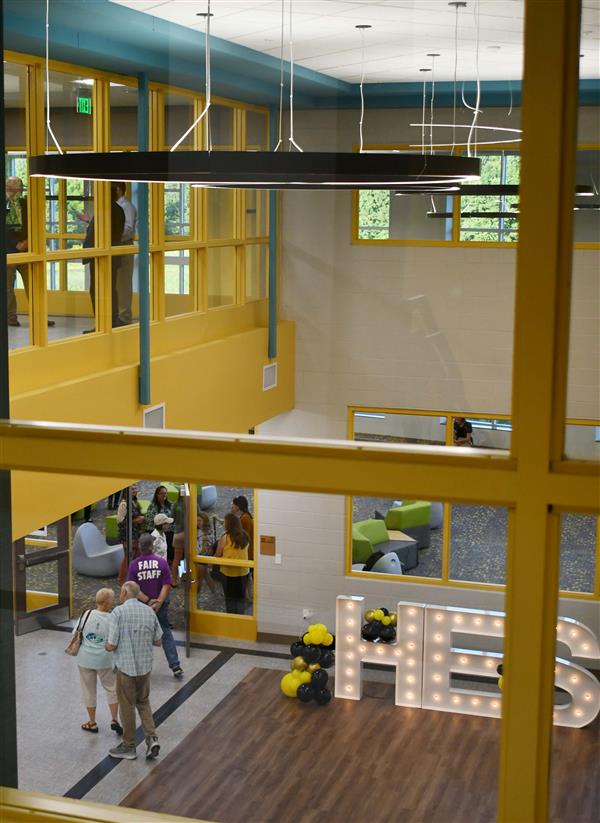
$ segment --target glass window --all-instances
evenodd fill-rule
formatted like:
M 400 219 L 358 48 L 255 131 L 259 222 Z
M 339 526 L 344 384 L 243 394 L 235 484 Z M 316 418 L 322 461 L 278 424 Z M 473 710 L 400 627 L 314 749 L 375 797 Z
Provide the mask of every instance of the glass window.
M 236 251 L 234 247 L 216 247 L 207 249 L 207 274 L 208 308 L 215 308 L 235 303 L 236 263 Z
M 112 149 L 119 149 L 138 148 L 138 88 L 111 81 L 109 91 L 110 117 L 110 143 Z
M 94 123 L 96 115 L 94 103 L 94 92 L 95 82 L 93 78 L 54 71 L 49 72 L 49 91 L 51 118 L 51 127 L 61 147 L 85 150 L 93 148 L 93 135 Z M 54 145 L 49 133 L 46 137 L 50 151 Z
M 569 513 L 561 515 L 560 558 L 560 590 L 565 591 L 572 591 L 594 593 L 595 584 L 598 528 L 598 517 L 591 515 Z
M 267 296 L 268 254 L 268 246 L 263 244 L 259 245 L 245 246 L 246 286 L 246 302 L 263 299 Z
M 568 459 L 583 460 L 600 460 L 600 421 L 592 424 L 567 424 L 565 432 L 565 455 Z
M 194 97 L 168 92 L 164 96 L 165 138 L 165 148 L 170 149 L 181 137 L 194 122 Z M 192 131 L 179 146 L 179 150 L 192 149 L 194 144 L 194 135 Z
M 518 194 L 509 195 L 467 195 L 460 198 L 461 219 L 460 226 L 460 241 L 495 242 L 516 242 L 518 233 Z M 520 178 L 520 156 L 517 152 L 497 151 L 481 151 L 479 155 L 481 162 L 481 178 L 475 185 L 518 185 Z M 517 212 L 517 216 L 513 217 L 512 212 Z
M 452 417 L 452 433 L 454 445 L 471 445 L 478 448 L 501 449 L 509 450 L 511 437 L 512 426 L 510 420 L 491 418 L 467 417 Z
M 166 317 L 187 313 L 194 310 L 194 304 L 190 281 L 190 264 L 191 254 L 190 250 L 175 250 L 165 253 L 164 262 L 165 306 Z
M 234 147 L 234 107 L 227 106 L 212 104 L 209 113 L 209 122 L 212 150 L 226 150 L 231 151 Z
M 82 260 L 47 261 L 48 315 L 57 319 L 54 326 L 48 328 L 48 340 L 53 341 L 95 331 L 95 285 L 94 275 L 97 263 L 92 258 L 88 258 L 88 263 L 84 264 Z
M 32 343 L 31 332 L 30 301 L 31 265 L 20 263 L 22 264 L 7 264 L 6 274 L 7 279 L 8 341 L 11 350 L 28 346 Z
M 445 443 L 445 431 L 446 419 L 437 415 L 406 414 L 373 410 L 363 412 L 357 411 L 353 412 L 354 440 L 361 440 L 398 443 L 441 445 Z
M 450 578 L 455 580 L 497 584 L 505 584 L 508 510 L 502 507 L 490 506 L 458 505 L 451 505 L 450 550 Z
M 244 191 L 245 205 L 245 234 L 246 238 L 251 238 L 266 237 L 268 234 L 268 191 L 248 189 Z
M 250 110 L 245 111 L 246 121 L 246 146 L 247 150 L 267 150 L 269 141 L 268 130 L 268 117 L 266 113 Z
M 577 189 L 575 198 L 573 236 L 575 242 L 600 243 L 600 150 L 596 149 L 578 150 L 576 158 L 576 181 Z
M 190 184 L 165 183 L 164 188 L 164 210 L 165 220 L 164 231 L 166 237 L 173 237 L 177 238 L 190 235 Z
M 234 207 L 235 197 L 233 189 L 206 189 L 207 215 L 207 240 L 225 240 L 234 238 Z

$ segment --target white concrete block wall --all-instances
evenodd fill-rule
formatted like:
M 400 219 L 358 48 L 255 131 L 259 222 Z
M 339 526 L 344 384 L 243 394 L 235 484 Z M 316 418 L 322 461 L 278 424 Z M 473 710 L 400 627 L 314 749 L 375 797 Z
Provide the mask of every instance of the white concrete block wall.
M 281 315 L 296 322 L 296 409 L 260 427 L 261 434 L 345 438 L 348 406 L 457 410 L 494 414 L 510 413 L 516 253 L 514 248 L 461 248 L 351 245 L 351 193 L 295 192 L 282 196 Z M 275 535 L 283 563 L 277 566 L 270 557 L 259 558 L 259 630 L 294 634 L 302 630 L 302 608 L 313 608 L 318 621 L 332 623 L 336 594 L 366 594 L 373 605 L 406 599 L 437 603 L 502 608 L 502 595 L 465 589 L 353 579 L 344 576 L 345 498 L 278 492 L 260 492 L 258 510 L 259 533 Z M 574 252 L 568 415 L 591 419 L 600 416 L 600 320 L 599 253 L 589 249 Z M 358 142 L 357 112 L 301 111 L 296 118 L 296 139 L 304 149 L 349 150 Z M 366 111 L 365 143 L 413 142 L 418 131 L 406 125 L 419 119 L 421 112 Z M 599 604 L 565 601 L 560 610 L 598 626 Z M 599 110 L 581 109 L 579 141 L 590 142 L 598 138 Z M 497 112 L 488 110 L 483 119 L 493 123 Z

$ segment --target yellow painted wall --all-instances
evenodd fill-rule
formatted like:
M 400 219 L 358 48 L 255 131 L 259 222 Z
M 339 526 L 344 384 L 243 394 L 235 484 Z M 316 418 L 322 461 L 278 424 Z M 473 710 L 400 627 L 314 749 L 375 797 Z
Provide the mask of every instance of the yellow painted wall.
M 237 432 L 245 433 L 253 426 L 292 408 L 294 404 L 295 354 L 295 325 L 289 321 L 278 325 L 278 386 L 270 391 L 262 392 L 262 367 L 267 364 L 267 328 L 256 327 L 218 338 L 196 342 L 203 337 L 222 330 L 232 321 L 225 316 L 234 313 L 246 319 L 253 317 L 257 306 L 251 305 L 224 312 L 208 313 L 211 327 L 202 329 L 202 320 L 198 316 L 174 319 L 153 327 L 152 404 L 166 403 L 166 424 L 169 428 Z M 18 352 L 11 356 L 11 418 L 131 426 L 141 426 L 143 408 L 138 404 L 137 329 L 128 328 L 113 334 L 82 338 L 79 343 L 57 344 L 42 349 Z M 121 479 L 79 477 L 13 472 L 13 539 L 69 513 L 127 484 Z M 103 358 L 103 367 L 94 372 L 92 367 Z M 196 340 L 195 344 L 182 347 L 181 343 Z M 114 368 L 105 369 L 112 358 Z

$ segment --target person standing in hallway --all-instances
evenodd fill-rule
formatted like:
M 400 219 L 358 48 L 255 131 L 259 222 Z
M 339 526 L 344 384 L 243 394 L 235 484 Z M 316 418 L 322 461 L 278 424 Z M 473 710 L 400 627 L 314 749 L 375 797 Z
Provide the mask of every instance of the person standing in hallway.
M 249 539 L 247 534 L 241 527 L 240 519 L 234 513 L 227 513 L 224 519 L 224 532 L 217 547 L 216 556 L 225 559 L 248 560 L 248 553 Z M 221 565 L 220 569 L 224 577 L 223 583 L 227 612 L 237 614 L 245 614 L 245 595 L 249 572 L 249 568 L 238 566 L 229 566 Z
M 458 417 L 454 419 L 453 432 L 454 445 L 461 446 L 473 446 L 472 425 L 463 417 Z
M 139 543 L 140 555 L 129 565 L 128 580 L 136 583 L 140 589 L 139 598 L 141 602 L 146 604 L 152 608 L 156 614 L 162 630 L 162 646 L 169 666 L 175 678 L 181 678 L 184 673 L 181 667 L 174 638 L 171 631 L 168 618 L 169 595 L 171 588 L 171 579 L 169 567 L 166 559 L 154 553 L 154 537 L 149 534 L 142 534 Z
M 8 177 L 5 184 L 6 202 L 5 233 L 5 246 L 6 254 L 23 253 L 28 251 L 28 225 L 27 198 L 23 196 L 24 186 L 22 179 L 18 177 Z M 17 327 L 21 325 L 17 315 L 17 303 L 14 289 L 17 271 L 21 276 L 28 301 L 29 299 L 29 278 L 27 266 L 23 264 L 7 265 L 6 269 L 7 287 L 7 311 L 8 325 Z M 48 319 L 48 327 L 55 326 L 55 321 Z
M 122 208 L 116 203 L 117 197 L 117 190 L 115 184 L 111 184 L 111 246 L 120 246 L 125 224 L 125 214 Z M 117 278 L 117 272 L 121 264 L 121 257 L 115 254 L 111 258 L 111 291 L 112 313 L 112 328 L 124 325 L 118 317 L 118 297 L 116 288 Z M 90 218 L 86 213 L 80 213 L 77 217 L 88 224 L 82 248 L 92 248 L 95 244 L 95 233 L 94 218 Z M 96 301 L 95 258 L 83 258 L 82 262 L 89 265 L 90 279 L 89 290 L 93 311 L 95 319 Z M 84 334 L 95 332 L 95 327 L 84 330 Z
M 170 518 L 172 517 L 172 506 L 168 498 L 167 488 L 162 484 L 156 487 L 151 503 L 146 511 L 145 530 L 151 533 L 155 527 L 155 518 L 157 514 L 163 514 Z M 167 543 L 167 559 L 170 563 L 173 558 L 173 532 L 170 522 L 164 530 Z
M 129 548 L 127 544 L 129 539 L 128 528 L 128 489 L 122 491 L 117 511 L 117 521 L 120 540 L 125 550 L 124 557 L 120 565 L 118 579 L 121 586 L 125 581 L 129 564 L 126 557 L 129 556 L 129 562 L 137 557 L 139 553 L 139 539 L 145 520 L 138 497 L 138 486 L 134 484 L 131 488 L 131 534 L 132 544 Z
M 121 261 L 117 272 L 116 287 L 119 308 L 118 315 L 123 324 L 130 324 L 132 320 L 132 285 L 135 254 L 121 255 Z M 126 183 L 119 182 L 115 184 L 117 197 L 116 203 L 123 209 L 125 216 L 125 223 L 121 241 L 121 245 L 132 245 L 137 231 L 137 209 L 126 195 Z
M 79 670 L 82 695 L 90 719 L 80 727 L 85 731 L 93 733 L 99 732 L 96 720 L 96 704 L 97 680 L 99 680 L 107 695 L 108 703 L 112 719 L 111 729 L 119 734 L 124 732 L 118 721 L 118 704 L 116 692 L 116 678 L 112 668 L 113 663 L 112 656 L 105 648 L 112 620 L 111 612 L 114 604 L 114 594 L 111 589 L 103 588 L 96 593 L 96 608 L 82 614 L 72 633 L 82 630 L 82 641 L 76 659 Z
M 138 600 L 140 589 L 136 583 L 127 581 L 121 589 L 120 600 L 122 605 L 114 610 L 105 651 L 114 653 L 117 682 L 117 693 L 123 728 L 123 741 L 116 747 L 109 750 L 109 756 L 118 759 L 136 759 L 135 730 L 135 709 L 139 714 L 146 740 L 146 757 L 151 760 L 159 754 L 160 748 L 149 700 L 150 688 L 150 676 L 153 660 L 153 646 L 161 646 L 162 631 L 155 613 Z
M 249 505 L 247 497 L 242 494 L 233 498 L 231 509 L 232 513 L 239 517 L 242 528 L 249 537 L 249 543 L 248 556 L 251 561 L 253 558 L 254 524 L 252 515 L 249 511 Z

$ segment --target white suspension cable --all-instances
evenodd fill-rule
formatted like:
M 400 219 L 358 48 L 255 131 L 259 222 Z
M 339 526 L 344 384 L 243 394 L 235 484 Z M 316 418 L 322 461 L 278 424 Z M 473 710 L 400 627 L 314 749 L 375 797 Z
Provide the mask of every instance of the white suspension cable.
M 289 38 L 290 60 L 290 130 L 289 139 L 290 147 L 293 147 L 302 152 L 303 150 L 296 142 L 294 138 L 293 101 L 294 81 L 293 39 L 292 21 L 293 15 L 293 0 L 289 0 Z
M 49 62 L 49 0 L 46 0 L 46 26 L 45 49 L 45 64 L 46 86 L 46 119 L 47 133 L 51 136 L 58 153 L 62 155 L 63 151 L 51 127 L 50 102 Z M 48 141 L 47 143 L 47 152 L 48 150 Z
M 427 56 L 431 57 L 432 62 L 431 69 L 432 76 L 431 81 L 430 115 L 430 128 L 429 132 L 430 142 L 430 154 L 433 154 L 433 130 L 434 110 L 435 88 L 435 58 L 441 55 L 435 53 L 429 53 Z
M 481 89 L 479 67 L 479 37 L 480 29 L 479 24 L 480 20 L 479 11 L 479 0 L 476 0 L 474 7 L 474 12 L 476 32 L 475 62 L 476 76 L 476 100 L 472 123 L 467 142 L 467 155 L 472 157 L 471 145 L 472 139 L 475 132 L 475 128 L 480 111 L 480 103 Z M 477 144 L 475 141 L 475 155 L 477 152 Z
M 426 76 L 424 76 L 423 81 L 422 106 L 421 138 L 421 152 L 424 156 L 425 152 L 425 123 L 426 101 Z M 427 68 L 422 68 L 419 72 L 425 73 L 431 70 Z
M 506 117 L 510 117 L 512 113 L 513 107 L 513 96 L 512 83 L 510 79 L 508 82 L 509 87 L 510 101 L 510 105 L 509 110 Z
M 458 22 L 459 6 L 457 2 L 455 6 L 455 34 L 454 43 L 455 47 L 454 64 L 453 91 L 453 132 L 452 153 L 453 153 L 456 141 L 456 115 L 457 93 L 457 79 L 458 57 L 459 40 L 458 39 Z
M 279 110 L 278 142 L 274 150 L 276 153 L 283 142 L 282 136 L 283 121 L 283 102 L 284 80 L 284 29 L 285 7 L 285 0 L 282 0 L 281 7 L 281 33 L 280 56 L 280 87 Z
M 364 101 L 364 90 L 365 68 L 365 30 L 371 27 L 370 25 L 365 24 L 355 26 L 360 30 L 361 36 L 361 69 L 360 92 L 361 105 L 359 125 L 360 145 L 360 153 L 363 153 L 363 132 L 364 112 L 365 108 Z
M 206 17 L 205 43 L 205 105 L 201 113 L 192 124 L 173 145 L 169 151 L 174 152 L 205 117 L 205 146 L 208 151 L 212 151 L 212 144 L 209 120 L 209 111 L 211 104 L 211 74 L 210 51 L 210 20 L 212 15 L 210 10 L 211 0 L 208 0 L 207 7 L 207 13 L 201 13 L 196 16 Z

